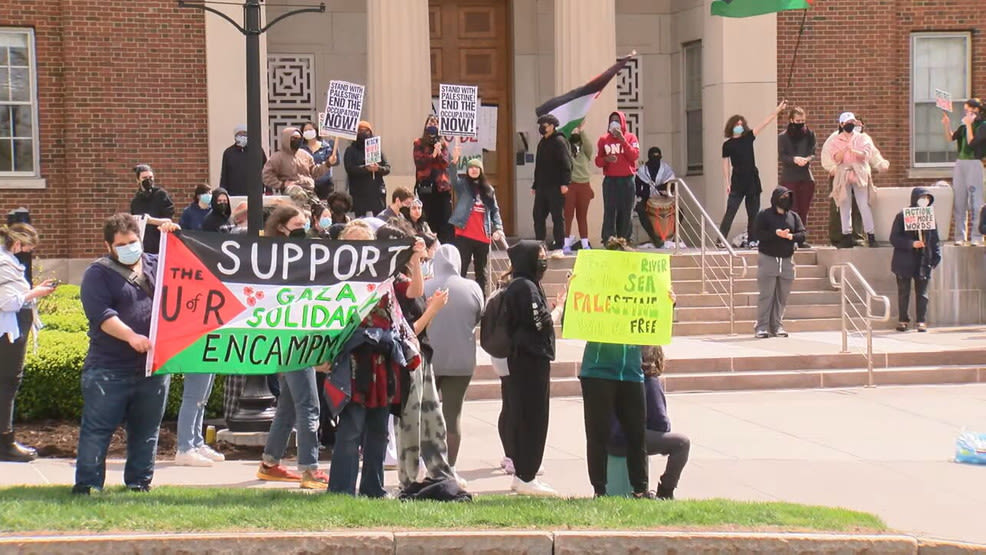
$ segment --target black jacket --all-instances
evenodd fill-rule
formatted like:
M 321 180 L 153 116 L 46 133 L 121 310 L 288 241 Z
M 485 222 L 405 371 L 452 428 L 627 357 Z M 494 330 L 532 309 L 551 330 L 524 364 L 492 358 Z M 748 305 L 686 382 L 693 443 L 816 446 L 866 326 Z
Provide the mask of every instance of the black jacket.
M 201 230 L 205 231 L 216 232 L 228 232 L 232 226 L 229 219 L 231 214 L 231 206 L 229 203 L 229 194 L 222 188 L 218 188 L 213 191 L 213 195 L 211 205 L 211 209 L 204 219 Z M 219 209 L 218 201 L 221 197 L 225 197 L 227 202 L 223 211 Z
M 380 171 L 372 173 L 364 167 L 365 161 L 365 147 L 363 141 L 357 140 L 347 147 L 344 154 L 344 164 L 347 174 L 349 192 L 355 203 L 363 205 L 373 202 L 379 202 L 379 206 L 372 211 L 376 213 L 383 210 L 385 206 L 386 191 L 384 177 L 390 173 L 390 168 L 385 155 L 381 153 Z
M 556 192 L 560 193 L 560 187 L 569 185 L 571 181 L 572 163 L 571 148 L 564 136 L 555 131 L 551 136 L 542 138 L 538 144 L 535 163 L 534 178 L 532 189 L 542 192 L 552 193 Z
M 246 148 L 237 147 L 234 143 L 223 152 L 219 187 L 228 191 L 231 196 L 244 196 L 248 195 L 247 182 L 249 174 L 248 168 Z M 262 158 L 261 169 L 267 161 L 266 153 L 261 149 Z M 257 172 L 257 183 L 263 186 L 260 175 L 260 168 Z
M 759 212 L 755 219 L 754 232 L 759 245 L 758 251 L 766 255 L 779 258 L 790 258 L 794 253 L 796 244 L 805 241 L 805 229 L 797 213 L 790 209 L 782 213 L 778 213 L 777 204 L 780 197 L 789 193 L 793 201 L 794 193 L 785 187 L 779 186 L 773 192 L 771 196 L 771 206 Z M 787 229 L 793 233 L 793 241 L 776 235 L 776 230 Z
M 545 357 L 554 361 L 555 353 L 555 334 L 550 309 L 537 277 L 537 262 L 541 248 L 538 242 L 531 240 L 522 240 L 508 249 L 508 253 L 515 279 L 503 294 L 507 310 L 508 327 L 512 330 L 513 350 L 527 356 Z
M 136 216 L 147 215 L 156 218 L 173 218 L 175 211 L 174 205 L 167 191 L 162 188 L 156 186 L 147 191 L 140 190 L 131 201 L 130 213 Z M 144 251 L 156 255 L 159 251 L 160 231 L 156 225 L 146 224 L 143 241 Z
M 903 210 L 895 218 L 891 231 L 890 240 L 894 248 L 891 266 L 892 273 L 900 277 L 928 279 L 933 268 L 937 267 L 941 260 L 941 248 L 937 230 L 928 230 L 920 232 L 926 247 L 919 249 L 915 249 L 912 244 L 920 239 L 918 231 L 905 231 Z M 910 206 L 916 208 L 918 198 L 925 195 L 930 197 L 929 207 L 934 204 L 934 197 L 926 188 L 916 187 L 912 190 Z

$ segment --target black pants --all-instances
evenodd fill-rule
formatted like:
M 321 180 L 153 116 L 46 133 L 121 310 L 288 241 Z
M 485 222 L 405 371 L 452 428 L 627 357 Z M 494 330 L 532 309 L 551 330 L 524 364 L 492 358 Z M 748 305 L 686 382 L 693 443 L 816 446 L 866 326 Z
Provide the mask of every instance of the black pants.
M 580 378 L 582 391 L 587 445 L 587 459 L 590 481 L 596 495 L 606 495 L 608 445 L 611 432 L 611 419 L 615 413 L 627 440 L 626 461 L 629 479 L 635 493 L 642 493 L 648 491 L 648 471 L 645 438 L 646 406 L 643 382 L 629 382 L 596 378 Z
M 927 308 L 929 300 L 928 293 L 929 279 L 914 278 L 897 276 L 897 281 L 899 308 L 899 322 L 910 323 L 909 314 L 911 283 L 913 279 L 916 301 L 916 322 L 921 323 L 926 323 Z
M 449 222 L 452 212 L 452 199 L 451 192 L 442 192 L 434 191 L 433 193 L 420 195 L 424 216 L 431 230 L 437 235 L 440 242 L 444 244 L 451 244 L 453 241 L 453 227 Z
M 683 434 L 668 432 L 661 432 L 653 430 L 645 430 L 645 437 L 646 452 L 648 456 L 663 455 L 668 457 L 665 471 L 660 480 L 660 488 L 672 490 L 676 488 L 689 457 L 690 451 L 690 439 Z M 626 457 L 626 446 L 611 446 L 607 449 L 612 456 Z
M 635 206 L 635 210 L 639 219 L 641 227 L 647 234 L 651 242 L 655 248 L 660 248 L 664 246 L 664 241 L 655 231 L 646 209 L 647 200 L 639 200 Z
M 6 335 L 0 338 L 0 433 L 8 433 L 13 431 L 12 425 L 14 409 L 14 401 L 23 377 L 23 368 L 28 336 L 33 320 L 33 312 L 29 309 L 22 309 L 16 314 L 21 337 L 11 343 Z
M 461 277 L 467 277 L 470 261 L 473 261 L 474 265 L 475 280 L 479 285 L 485 297 L 487 290 L 487 271 L 486 271 L 490 246 L 489 244 L 462 236 L 456 236 L 454 240 L 454 244 L 460 254 L 461 260 Z
M 546 219 L 550 213 L 552 221 L 553 245 L 549 246 L 553 249 L 561 248 L 564 242 L 564 208 L 565 200 L 559 188 L 548 190 L 535 190 L 533 213 L 535 236 L 538 241 L 544 241 L 546 237 Z
M 501 392 L 501 399 L 502 403 L 498 421 L 498 430 L 505 457 L 513 460 L 515 453 L 515 449 L 514 445 L 515 441 L 515 429 L 510 420 L 511 412 L 510 376 L 500 376 Z
M 318 432 L 319 442 L 323 447 L 332 448 L 334 445 L 337 425 L 336 420 L 332 416 L 324 388 L 327 377 L 327 373 L 316 372 L 316 384 L 320 407 L 319 428 Z
M 727 240 L 729 239 L 729 232 L 736 214 L 741 203 L 745 202 L 745 206 L 748 218 L 747 227 L 747 233 L 748 241 L 755 241 L 755 235 L 753 229 L 755 219 L 760 208 L 760 193 L 730 193 L 727 200 L 727 207 L 720 226 L 720 231 Z
M 622 177 L 606 176 L 602 182 L 603 208 L 603 219 L 601 231 L 601 242 L 604 246 L 610 237 L 619 237 L 631 242 L 632 228 L 632 221 L 631 216 L 634 205 L 635 195 L 635 185 L 633 176 Z
M 508 357 L 508 367 L 510 371 L 510 386 L 509 390 L 510 410 L 509 419 L 514 431 L 514 452 L 512 458 L 515 469 L 515 476 L 526 482 L 534 480 L 542 463 L 546 441 L 549 418 L 550 384 L 550 360 L 542 356 L 534 356 L 524 353 L 517 353 Z

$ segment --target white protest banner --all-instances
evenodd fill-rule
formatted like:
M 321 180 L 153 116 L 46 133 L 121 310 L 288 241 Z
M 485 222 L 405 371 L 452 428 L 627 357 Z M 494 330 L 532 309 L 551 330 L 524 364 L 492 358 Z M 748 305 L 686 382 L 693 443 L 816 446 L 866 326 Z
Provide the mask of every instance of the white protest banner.
M 439 101 L 440 134 L 448 136 L 478 137 L 477 113 L 479 107 L 477 86 L 440 84 Z
M 915 207 L 905 208 L 903 212 L 904 218 L 904 223 L 905 231 L 923 231 L 936 229 L 936 222 L 933 207 Z
M 936 106 L 941 109 L 947 112 L 952 112 L 953 108 L 952 99 L 950 93 L 939 89 L 935 89 Z
M 365 165 L 377 164 L 381 163 L 382 159 L 381 138 L 378 136 L 367 138 L 364 143 Z
M 331 80 L 329 86 L 324 120 L 320 123 L 323 134 L 345 138 L 351 140 L 355 140 L 357 128 L 363 105 L 365 86 L 343 81 Z

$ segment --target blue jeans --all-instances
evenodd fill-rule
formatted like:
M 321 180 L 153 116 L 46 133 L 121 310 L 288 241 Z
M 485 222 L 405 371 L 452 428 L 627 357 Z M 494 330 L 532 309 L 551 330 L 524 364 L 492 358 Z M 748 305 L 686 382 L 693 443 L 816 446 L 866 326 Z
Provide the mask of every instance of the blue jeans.
M 177 451 L 181 453 L 200 448 L 204 445 L 204 439 L 202 433 L 205 410 L 211 392 L 215 374 L 199 374 L 191 373 L 184 376 L 182 403 L 178 414 L 177 431 Z
M 388 442 L 388 423 L 389 407 L 367 408 L 360 404 L 349 402 L 340 415 L 332 461 L 330 468 L 328 492 L 355 495 L 357 476 L 359 469 L 359 453 L 361 444 L 363 449 L 363 470 L 359 487 L 360 495 L 373 498 L 385 497 L 386 493 L 383 487 L 384 459 Z
M 125 424 L 127 439 L 127 455 L 123 482 L 129 487 L 148 487 L 152 480 L 160 426 L 164 412 L 170 381 L 170 375 L 144 376 L 143 369 L 116 370 L 87 368 L 82 372 L 81 385 L 84 406 L 77 452 L 75 485 L 84 487 L 103 488 L 105 480 L 105 459 L 112 435 L 118 426 Z
M 287 448 L 292 429 L 296 427 L 298 450 L 298 469 L 301 471 L 318 469 L 318 432 L 320 409 L 316 385 L 314 368 L 310 367 L 302 370 L 278 374 L 280 391 L 275 415 L 263 453 L 263 462 L 268 465 L 278 465 Z

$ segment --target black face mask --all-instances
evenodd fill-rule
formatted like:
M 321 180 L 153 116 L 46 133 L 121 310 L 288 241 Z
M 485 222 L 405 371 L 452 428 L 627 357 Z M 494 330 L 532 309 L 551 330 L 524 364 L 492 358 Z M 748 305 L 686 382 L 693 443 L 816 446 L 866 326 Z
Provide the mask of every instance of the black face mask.
M 149 191 L 154 185 L 154 179 L 152 178 L 144 178 L 140 183 L 141 188 L 145 191 Z
M 543 136 L 547 134 L 548 130 L 548 125 L 546 124 L 543 124 L 539 125 L 539 134 Z
M 306 238 L 307 234 L 304 228 L 297 228 L 289 232 L 288 237 L 293 239 Z
M 217 212 L 221 215 L 225 217 L 229 216 L 231 212 L 229 204 L 219 203 L 216 207 Z
M 302 143 L 302 138 L 292 137 L 289 144 L 292 151 L 296 151 L 300 148 Z
M 578 147 L 581 145 L 582 141 L 580 135 L 575 134 L 577 135 L 572 135 L 572 136 L 569 141 L 572 146 Z
M 791 122 L 788 126 L 788 133 L 795 135 L 799 135 L 803 133 L 805 128 L 805 123 L 799 123 Z
M 362 142 L 371 137 L 373 135 L 369 132 L 365 131 L 360 131 L 357 135 L 357 141 Z
M 855 124 L 853 123 L 847 123 L 842 127 L 843 131 L 847 133 L 851 133 L 853 132 L 855 128 Z
M 777 203 L 777 207 L 786 212 L 790 210 L 792 205 L 792 199 L 790 195 L 784 195 L 778 199 Z
M 535 273 L 535 280 L 540 281 L 544 276 L 547 270 L 548 266 L 548 260 L 545 258 L 538 258 Z

